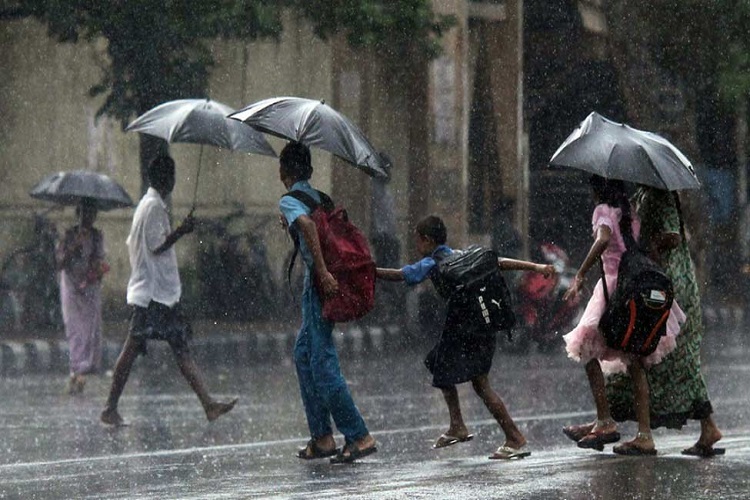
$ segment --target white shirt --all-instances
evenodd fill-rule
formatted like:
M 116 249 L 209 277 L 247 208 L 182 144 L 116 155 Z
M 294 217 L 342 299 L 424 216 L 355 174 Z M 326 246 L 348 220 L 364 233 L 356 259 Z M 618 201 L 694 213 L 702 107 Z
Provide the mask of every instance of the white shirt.
M 158 255 L 153 252 L 164 243 L 171 230 L 167 207 L 160 195 L 155 189 L 150 187 L 137 206 L 129 235 L 126 241 L 128 247 L 131 272 L 127 290 L 127 304 L 146 308 L 151 300 L 171 307 L 179 301 L 181 294 L 181 285 L 174 246 Z

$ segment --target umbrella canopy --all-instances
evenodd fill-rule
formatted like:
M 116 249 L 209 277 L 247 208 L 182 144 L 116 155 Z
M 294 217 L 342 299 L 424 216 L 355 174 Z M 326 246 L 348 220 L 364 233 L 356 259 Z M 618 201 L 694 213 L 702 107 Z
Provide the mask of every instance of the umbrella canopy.
M 126 130 L 144 133 L 161 138 L 171 143 L 184 143 L 205 144 L 236 151 L 241 151 L 276 157 L 274 150 L 261 133 L 226 118 L 234 109 L 224 104 L 208 99 L 184 99 L 166 102 L 148 111 L 129 124 Z
M 673 145 L 666 139 L 654 133 L 638 130 L 626 125 L 609 120 L 593 111 L 564 142 L 551 158 L 550 165 L 576 168 L 607 178 L 632 182 L 671 191 L 685 189 L 700 189 L 700 183 L 689 160 Z
M 106 175 L 92 171 L 79 170 L 75 171 L 55 173 L 46 177 L 33 187 L 29 194 L 34 198 L 66 205 L 76 205 L 84 198 L 94 199 L 97 203 L 97 208 L 101 210 L 108 210 L 133 206 L 133 202 L 131 198 L 122 186 Z
M 339 157 L 363 170 L 373 177 L 389 177 L 387 165 L 359 128 L 346 117 L 326 104 L 322 101 L 295 97 L 276 97 L 254 103 L 230 115 L 229 118 L 241 121 L 260 131 L 282 138 L 302 143 L 309 147 L 319 147 Z

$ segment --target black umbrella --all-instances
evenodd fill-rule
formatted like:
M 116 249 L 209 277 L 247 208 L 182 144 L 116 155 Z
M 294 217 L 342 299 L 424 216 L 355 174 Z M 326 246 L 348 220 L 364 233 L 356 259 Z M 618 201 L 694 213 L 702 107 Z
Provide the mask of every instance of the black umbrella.
M 654 133 L 638 130 L 626 125 L 609 120 L 593 111 L 564 142 L 551 158 L 550 165 L 577 168 L 606 178 L 615 179 L 651 186 L 664 190 L 699 189 L 700 185 L 690 161 L 673 145 L 666 139 Z
M 388 169 L 380 154 L 376 151 L 359 128 L 345 116 L 321 101 L 296 97 L 276 97 L 254 103 L 230 115 L 229 118 L 241 121 L 260 131 L 279 137 L 304 144 L 310 147 L 319 147 L 341 158 L 363 170 L 373 177 L 389 177 Z
M 33 187 L 29 194 L 34 198 L 66 205 L 76 205 L 84 198 L 90 198 L 95 200 L 99 210 L 108 210 L 133 206 L 133 201 L 123 187 L 106 175 L 92 171 L 78 170 L 76 171 L 55 173 L 46 177 Z

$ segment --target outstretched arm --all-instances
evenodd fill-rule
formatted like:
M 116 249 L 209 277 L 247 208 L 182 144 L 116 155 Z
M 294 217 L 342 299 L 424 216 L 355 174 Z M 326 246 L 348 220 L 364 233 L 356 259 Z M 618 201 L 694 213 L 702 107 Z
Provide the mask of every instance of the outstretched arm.
M 387 281 L 404 281 L 404 275 L 402 269 L 384 268 L 376 268 L 376 278 L 380 280 Z
M 503 258 L 498 258 L 498 264 L 501 270 L 506 271 L 519 271 L 517 270 L 536 272 L 542 274 L 546 277 L 553 276 L 556 272 L 554 266 L 546 264 L 540 264 L 522 260 Z

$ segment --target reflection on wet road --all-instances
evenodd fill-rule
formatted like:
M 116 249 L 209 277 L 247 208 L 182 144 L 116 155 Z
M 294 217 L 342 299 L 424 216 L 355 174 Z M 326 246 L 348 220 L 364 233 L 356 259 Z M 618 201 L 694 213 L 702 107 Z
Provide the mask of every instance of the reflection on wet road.
M 154 356 L 138 362 L 119 409 L 130 425 L 119 429 L 105 428 L 97 420 L 110 382 L 107 378 L 91 379 L 82 398 L 63 395 L 64 379 L 41 375 L 3 379 L 0 384 L 0 498 L 109 498 L 210 499 L 233 498 L 479 498 L 549 499 L 750 498 L 750 426 L 745 422 L 750 406 L 746 393 L 750 380 L 750 368 L 743 349 L 716 349 L 706 357 L 706 373 L 718 422 L 725 434 L 726 457 L 704 460 L 683 456 L 678 452 L 693 443 L 700 431 L 696 422 L 681 431 L 656 431 L 657 458 L 618 457 L 608 448 L 602 453 L 578 449 L 559 432 L 563 425 L 592 418 L 593 412 L 582 368 L 560 354 L 515 356 L 499 353 L 490 377 L 531 444 L 532 457 L 511 463 L 486 459 L 502 442 L 502 433 L 468 385 L 459 388 L 464 416 L 476 439 L 441 450 L 430 449 L 434 439 L 447 428 L 448 416 L 440 393 L 431 387 L 421 363 L 422 353 L 404 353 L 370 359 L 342 360 L 355 399 L 382 451 L 354 465 L 332 466 L 326 461 L 302 462 L 293 456 L 308 438 L 294 373 L 291 364 L 240 366 L 228 360 L 225 366 L 203 366 L 212 392 L 219 396 L 240 395 L 240 402 L 233 412 L 210 425 L 169 357 Z M 621 427 L 627 440 L 636 431 L 633 423 Z

